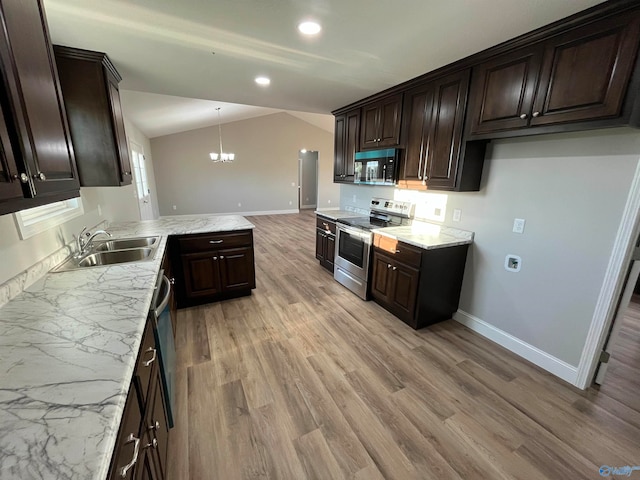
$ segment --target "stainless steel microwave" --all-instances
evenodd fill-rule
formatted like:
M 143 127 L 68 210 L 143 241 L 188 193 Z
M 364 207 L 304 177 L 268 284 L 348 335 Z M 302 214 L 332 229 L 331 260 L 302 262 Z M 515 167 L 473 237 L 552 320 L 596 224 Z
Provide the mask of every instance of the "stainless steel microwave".
M 355 152 L 354 171 L 354 184 L 380 185 L 396 185 L 399 151 L 398 149 L 392 148 L 391 149 L 375 150 L 360 152 Z

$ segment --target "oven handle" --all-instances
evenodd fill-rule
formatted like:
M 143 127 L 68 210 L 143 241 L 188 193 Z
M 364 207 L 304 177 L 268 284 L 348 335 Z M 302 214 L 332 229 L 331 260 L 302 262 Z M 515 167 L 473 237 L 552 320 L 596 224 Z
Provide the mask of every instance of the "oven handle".
M 338 232 L 344 232 L 354 236 L 357 236 L 367 243 L 371 242 L 371 232 L 363 232 L 362 230 L 350 228 L 350 227 L 343 224 L 337 224 L 336 227 Z

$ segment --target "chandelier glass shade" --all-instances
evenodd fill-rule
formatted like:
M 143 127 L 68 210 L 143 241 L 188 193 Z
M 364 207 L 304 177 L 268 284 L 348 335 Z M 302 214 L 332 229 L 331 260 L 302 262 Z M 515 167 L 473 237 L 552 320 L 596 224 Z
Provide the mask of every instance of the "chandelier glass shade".
M 221 122 L 220 107 L 216 108 L 218 113 L 218 117 L 219 123 L 218 122 L 219 136 L 219 152 L 210 152 L 210 158 L 214 163 L 221 162 L 233 162 L 235 158 L 235 154 L 223 151 L 222 137 L 221 128 Z

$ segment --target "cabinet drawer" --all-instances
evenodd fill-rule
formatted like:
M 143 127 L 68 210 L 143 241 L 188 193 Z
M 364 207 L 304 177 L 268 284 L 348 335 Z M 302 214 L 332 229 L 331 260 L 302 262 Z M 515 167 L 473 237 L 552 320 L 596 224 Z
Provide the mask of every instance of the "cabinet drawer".
M 323 230 L 328 231 L 334 234 L 336 233 L 336 226 L 335 222 L 326 218 L 318 216 L 316 220 L 316 227 Z
M 396 261 L 401 262 L 412 267 L 419 268 L 421 263 L 422 249 L 418 248 L 388 237 L 376 234 L 374 236 L 374 246 L 377 248 L 386 252 Z
M 241 246 L 252 246 L 252 231 L 239 231 L 234 232 L 215 234 L 191 235 L 179 238 L 180 249 L 182 253 L 211 251 L 219 248 L 223 248 Z
M 108 480 L 125 479 L 133 479 L 134 467 L 127 468 L 124 478 L 121 470 L 131 463 L 134 457 L 135 449 L 135 441 L 139 439 L 140 428 L 142 416 L 135 393 L 135 389 L 132 383 L 130 388 L 125 406 L 113 455 Z

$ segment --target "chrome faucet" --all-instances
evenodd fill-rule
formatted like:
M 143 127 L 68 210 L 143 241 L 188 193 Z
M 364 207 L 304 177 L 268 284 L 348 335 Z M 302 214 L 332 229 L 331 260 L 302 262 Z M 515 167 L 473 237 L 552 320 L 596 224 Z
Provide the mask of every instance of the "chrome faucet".
M 77 256 L 81 256 L 87 252 L 91 246 L 94 238 L 99 235 L 106 235 L 110 237 L 112 236 L 110 233 L 104 230 L 98 230 L 93 233 L 87 231 L 87 227 L 84 227 L 78 235 L 76 241 L 77 239 Z

